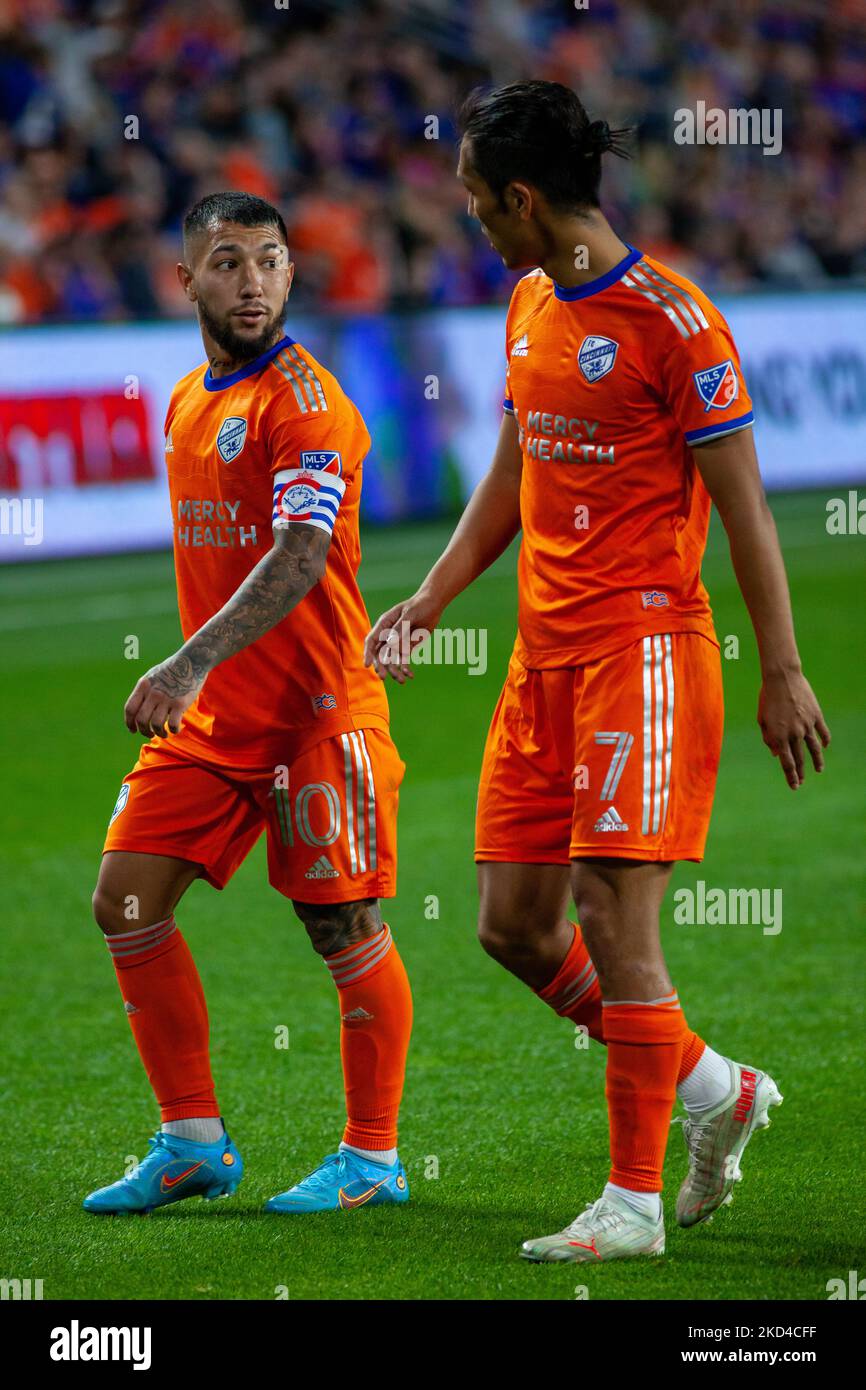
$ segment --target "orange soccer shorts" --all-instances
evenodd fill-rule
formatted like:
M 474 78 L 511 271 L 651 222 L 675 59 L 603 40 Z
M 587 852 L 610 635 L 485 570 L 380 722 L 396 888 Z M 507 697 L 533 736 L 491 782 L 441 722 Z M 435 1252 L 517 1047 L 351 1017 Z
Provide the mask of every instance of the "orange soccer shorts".
M 143 747 L 137 764 L 124 780 L 103 849 L 167 855 L 202 864 L 202 877 L 222 890 L 265 829 L 267 837 L 269 883 L 287 897 L 303 902 L 334 903 L 395 896 L 396 888 L 396 827 L 399 790 L 405 767 L 387 732 L 369 727 L 322 740 L 302 752 L 288 768 L 288 776 L 274 769 L 218 768 L 172 750 L 171 743 L 155 739 Z
M 696 632 L 646 636 L 595 663 L 561 669 L 527 669 L 513 654 L 488 735 L 480 779 L 476 826 L 476 860 L 566 864 L 574 858 L 605 857 L 657 861 L 702 859 L 708 830 L 722 741 L 723 705 L 720 657 L 717 645 Z

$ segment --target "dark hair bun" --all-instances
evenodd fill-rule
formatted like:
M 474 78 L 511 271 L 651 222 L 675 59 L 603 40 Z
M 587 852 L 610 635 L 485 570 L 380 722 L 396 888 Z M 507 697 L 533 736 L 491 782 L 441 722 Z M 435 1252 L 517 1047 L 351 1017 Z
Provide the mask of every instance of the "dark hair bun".
M 612 129 L 606 120 L 598 120 L 591 123 L 586 127 L 583 138 L 584 147 L 583 152 L 585 158 L 598 157 L 609 151 L 622 158 L 630 158 L 625 141 L 633 132 L 630 126 Z
M 599 155 L 609 150 L 612 144 L 611 130 L 608 122 L 600 119 L 591 123 L 587 128 L 585 140 L 587 155 Z

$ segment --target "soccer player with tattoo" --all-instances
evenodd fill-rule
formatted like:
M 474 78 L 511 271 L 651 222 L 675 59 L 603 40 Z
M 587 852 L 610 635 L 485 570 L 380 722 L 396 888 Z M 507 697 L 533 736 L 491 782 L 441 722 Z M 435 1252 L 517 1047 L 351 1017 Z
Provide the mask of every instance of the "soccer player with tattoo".
M 270 884 L 290 900 L 337 987 L 342 1022 L 340 1040 L 348 1117 L 343 1140 L 313 1173 L 266 1203 L 269 1212 L 294 1213 L 407 1201 L 407 1181 L 395 1145 L 412 1015 L 410 984 L 377 900 L 395 893 L 397 803 L 404 766 L 390 738 L 387 701 L 380 680 L 362 664 L 362 646 L 369 622 L 356 580 L 360 557 L 358 519 L 362 464 L 371 442 L 363 420 L 334 377 L 283 330 L 292 273 L 284 221 L 270 204 L 240 192 L 206 196 L 185 217 L 180 284 L 196 310 L 208 361 L 178 382 L 168 407 L 165 442 L 183 646 L 140 678 L 124 706 L 127 727 L 149 739 L 122 786 L 108 830 L 94 903 L 139 1053 L 159 1104 L 162 1124 L 133 1174 L 87 1196 L 84 1208 L 97 1213 L 142 1212 L 195 1195 L 210 1199 L 236 1191 L 243 1163 L 223 1124 L 211 1074 L 207 1009 L 196 965 L 174 917 L 185 890 L 199 877 L 221 890 L 265 830 Z
M 730 1201 L 744 1147 L 782 1097 L 768 1072 L 717 1053 L 688 1027 L 661 950 L 660 911 L 675 860 L 703 857 L 722 740 L 723 706 L 719 647 L 700 570 L 713 501 L 727 530 L 733 565 L 755 632 L 763 676 L 757 713 L 764 740 L 793 790 L 804 782 L 804 745 L 819 772 L 830 735 L 798 656 L 784 566 L 755 456 L 752 409 L 731 332 L 716 306 L 691 282 L 620 239 L 599 210 L 600 156 L 621 151 L 621 133 L 589 118 L 575 94 L 559 84 L 532 80 L 468 99 L 458 169 L 474 215 L 509 269 L 535 267 L 516 284 L 507 317 L 505 412 L 492 467 L 473 495 L 449 545 L 414 596 L 383 614 L 368 637 L 366 657 L 382 675 L 406 680 L 405 645 L 436 626 L 445 607 L 502 553 L 521 528 L 517 640 L 487 740 L 480 780 L 476 834 L 482 946 L 554 1010 L 606 1046 L 611 1169 L 605 1190 L 562 1232 L 525 1241 L 521 1254 L 533 1261 L 592 1261 L 663 1253 L 662 1170 L 675 1096 L 684 1103 L 688 1170 L 675 1204 L 678 1224 L 692 1227 Z M 568 919 L 569 895 L 576 905 L 579 927 Z

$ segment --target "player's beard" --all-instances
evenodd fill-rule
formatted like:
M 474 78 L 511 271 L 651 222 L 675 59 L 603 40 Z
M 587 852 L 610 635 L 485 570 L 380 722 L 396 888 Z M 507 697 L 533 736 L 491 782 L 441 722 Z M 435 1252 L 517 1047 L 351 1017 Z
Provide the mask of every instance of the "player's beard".
M 242 364 L 255 360 L 277 342 L 282 335 L 286 315 L 287 297 L 278 313 L 270 315 L 263 321 L 263 327 L 255 338 L 251 339 L 242 337 L 233 330 L 229 319 L 221 320 L 215 317 L 199 293 L 197 304 L 200 325 L 227 356 L 230 362 Z

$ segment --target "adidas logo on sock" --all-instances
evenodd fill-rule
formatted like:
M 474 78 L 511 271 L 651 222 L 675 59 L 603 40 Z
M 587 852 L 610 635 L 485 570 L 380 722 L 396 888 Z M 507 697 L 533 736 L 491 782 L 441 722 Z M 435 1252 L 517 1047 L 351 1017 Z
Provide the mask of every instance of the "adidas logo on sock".
M 339 872 L 331 864 L 324 854 L 305 872 L 305 877 L 309 879 L 331 879 L 340 876 Z
M 594 832 L 626 831 L 629 829 L 629 825 L 621 820 L 615 806 L 611 805 L 608 809 L 599 819 L 594 826 Z
M 138 1009 L 135 1005 L 128 1001 L 124 1001 L 124 1007 L 127 1014 L 128 1015 L 134 1014 L 140 1011 Z
M 374 1016 L 360 1006 L 341 1016 L 343 1022 L 372 1020 Z

